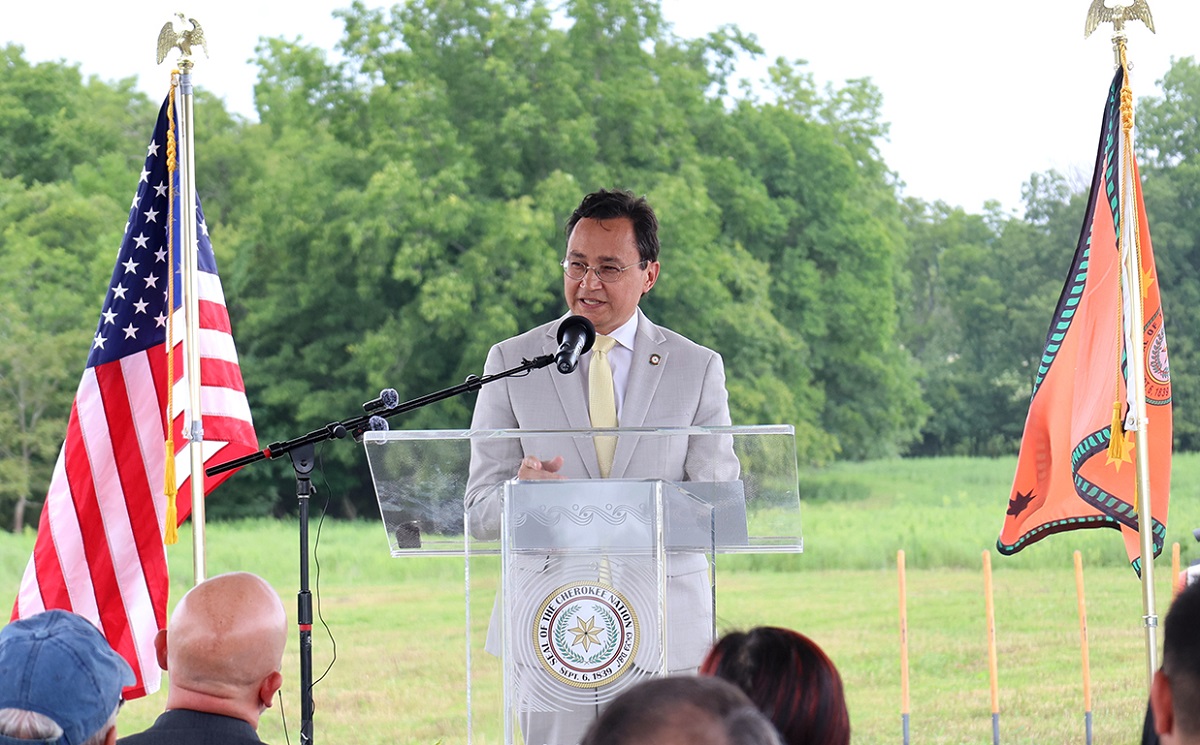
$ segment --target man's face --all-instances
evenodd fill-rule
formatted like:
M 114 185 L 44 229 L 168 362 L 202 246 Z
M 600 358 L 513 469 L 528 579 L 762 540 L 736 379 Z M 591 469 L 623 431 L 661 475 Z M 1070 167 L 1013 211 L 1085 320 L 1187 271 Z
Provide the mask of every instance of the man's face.
M 564 274 L 564 295 L 571 313 L 589 318 L 599 334 L 609 334 L 630 319 L 634 313 L 642 295 L 650 290 L 655 283 L 659 272 L 659 262 L 650 262 L 643 267 L 638 265 L 640 259 L 632 221 L 625 217 L 600 221 L 585 217 L 576 224 L 568 241 L 566 259 L 593 267 L 608 265 L 627 268 L 615 282 L 601 282 L 594 271 L 587 271 L 582 280 L 574 280 Z

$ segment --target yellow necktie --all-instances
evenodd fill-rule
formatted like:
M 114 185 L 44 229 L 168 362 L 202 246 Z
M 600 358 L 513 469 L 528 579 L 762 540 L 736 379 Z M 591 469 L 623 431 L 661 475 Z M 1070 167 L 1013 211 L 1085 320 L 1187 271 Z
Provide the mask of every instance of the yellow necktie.
M 592 427 L 597 428 L 618 426 L 617 412 L 612 371 L 607 354 L 614 346 L 616 342 L 614 338 L 604 335 L 597 335 L 593 347 L 589 370 L 589 409 Z M 594 441 L 601 475 L 606 479 L 609 475 L 612 467 L 616 444 L 616 437 L 595 437 Z

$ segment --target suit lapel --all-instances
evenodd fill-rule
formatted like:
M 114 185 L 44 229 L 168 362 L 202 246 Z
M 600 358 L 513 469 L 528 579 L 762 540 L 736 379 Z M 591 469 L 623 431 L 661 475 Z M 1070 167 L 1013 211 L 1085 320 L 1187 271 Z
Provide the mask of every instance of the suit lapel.
M 565 375 L 558 373 L 557 369 L 551 370 L 550 375 L 565 416 L 567 428 L 585 430 L 590 428 L 590 416 L 585 393 L 585 382 L 581 380 L 582 374 L 581 368 L 577 368 L 574 372 Z M 599 469 L 594 446 L 589 438 L 573 437 L 573 442 L 590 478 L 600 478 Z M 557 331 L 559 324 L 554 324 L 547 331 L 547 337 L 544 343 L 544 353 L 553 354 L 558 350 Z
M 639 320 L 633 358 L 621 411 L 620 424 L 622 428 L 644 426 L 650 405 L 654 398 L 668 360 L 668 354 L 664 346 L 665 338 L 660 329 L 641 313 L 639 308 Z M 622 477 L 637 446 L 638 437 L 626 436 L 619 439 L 615 453 L 610 478 Z

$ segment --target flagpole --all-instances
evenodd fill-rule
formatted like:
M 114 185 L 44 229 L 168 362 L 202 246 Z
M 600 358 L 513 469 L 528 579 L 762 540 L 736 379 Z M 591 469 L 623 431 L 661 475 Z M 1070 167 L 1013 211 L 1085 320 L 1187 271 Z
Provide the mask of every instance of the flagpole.
M 1114 46 L 1124 73 L 1121 100 L 1121 114 L 1123 137 L 1121 173 L 1122 185 L 1122 227 L 1119 239 L 1123 268 L 1130 290 L 1127 299 L 1131 324 L 1126 330 L 1126 344 L 1130 360 L 1127 387 L 1135 421 L 1136 443 L 1135 451 L 1137 508 L 1141 558 L 1141 575 L 1147 666 L 1147 689 L 1157 668 L 1157 630 L 1158 620 L 1153 582 L 1153 524 L 1150 481 L 1148 420 L 1145 391 L 1145 354 L 1143 338 L 1144 316 L 1142 289 L 1141 253 L 1139 247 L 1140 226 L 1138 222 L 1137 187 L 1133 165 L 1134 134 L 1133 130 L 1134 114 L 1124 33 L 1114 35 Z
M 194 583 L 199 584 L 207 577 L 205 543 L 204 465 L 203 450 L 204 433 L 201 400 L 201 377 L 199 347 L 199 271 L 195 183 L 193 87 L 191 72 L 194 63 L 185 55 L 179 62 L 180 72 L 176 95 L 180 136 L 180 242 L 183 264 L 185 324 L 185 355 L 188 384 L 189 407 L 188 428 L 184 434 L 190 441 L 189 453 L 190 457 L 191 516 L 193 529 L 193 559 Z
M 1136 513 L 1138 517 L 1138 530 L 1146 652 L 1148 690 L 1157 669 L 1157 633 L 1158 619 L 1153 582 L 1153 521 L 1150 479 L 1150 447 L 1147 405 L 1143 286 L 1145 279 L 1142 274 L 1139 218 L 1140 186 L 1137 181 L 1134 147 L 1134 109 L 1127 57 L 1125 23 L 1139 20 L 1154 34 L 1155 29 L 1150 8 L 1144 0 L 1109 7 L 1104 0 L 1091 0 L 1085 24 L 1085 39 L 1102 23 L 1113 23 L 1112 41 L 1116 66 L 1122 74 L 1120 105 L 1121 146 L 1118 152 L 1120 180 L 1120 226 L 1117 232 L 1118 249 L 1120 253 L 1122 302 L 1126 310 L 1122 339 L 1128 358 L 1126 386 L 1126 397 L 1129 408 L 1122 429 L 1134 433 Z M 1125 433 L 1117 431 L 1118 421 L 1115 414 L 1110 438 L 1123 437 Z
M 174 88 L 178 127 L 177 149 L 178 159 L 179 242 L 183 275 L 184 346 L 188 399 L 185 436 L 190 442 L 189 463 L 193 536 L 193 565 L 194 583 L 199 584 L 207 578 L 205 543 L 204 460 L 204 435 L 201 394 L 201 369 L 199 348 L 199 250 L 195 185 L 193 85 L 191 72 L 193 68 L 192 45 L 200 45 L 207 55 L 206 42 L 201 27 L 195 19 L 185 19 L 193 29 L 176 32 L 171 21 L 163 27 L 158 39 L 158 60 L 160 64 L 171 49 L 178 48 L 181 52 Z M 176 13 L 182 24 L 186 17 L 182 13 Z

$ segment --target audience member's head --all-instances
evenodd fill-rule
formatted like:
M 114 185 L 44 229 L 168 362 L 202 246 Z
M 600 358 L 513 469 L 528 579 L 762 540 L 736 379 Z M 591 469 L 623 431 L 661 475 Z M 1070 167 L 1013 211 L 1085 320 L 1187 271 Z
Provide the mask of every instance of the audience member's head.
M 832 662 L 819 646 L 805 636 L 789 629 L 774 627 L 757 627 L 745 632 L 729 633 L 719 640 L 701 664 L 700 673 L 726 679 L 739 687 L 774 724 L 788 745 L 845 745 L 850 742 L 850 727 L 841 678 Z
M 253 574 L 238 572 L 213 577 L 197 585 L 182 597 L 174 610 L 167 628 L 155 637 L 159 664 L 170 675 L 166 709 L 188 709 L 239 718 L 257 726 L 260 716 L 282 684 L 281 665 L 287 634 L 285 613 L 278 595 L 267 582 Z
M 1179 745 L 1200 743 L 1200 584 L 1190 584 L 1175 598 L 1166 616 L 1162 664 L 1152 683 L 1150 704 L 1153 714 L 1155 728 L 1163 745 Z
M 113 650 L 99 630 L 84 618 L 66 611 L 51 610 L 13 622 L 0 631 L 0 743 L 38 742 L 59 745 L 111 745 L 116 739 L 116 718 L 122 699 L 122 689 L 137 682 L 129 664 Z
M 782 745 L 779 737 L 769 722 L 736 687 L 719 679 L 689 676 L 678 676 L 652 679 L 635 685 L 617 697 L 588 728 L 580 745 L 763 745 Z

